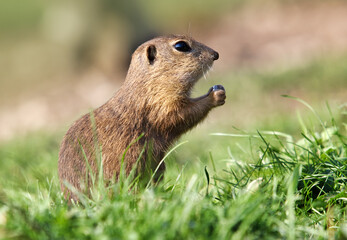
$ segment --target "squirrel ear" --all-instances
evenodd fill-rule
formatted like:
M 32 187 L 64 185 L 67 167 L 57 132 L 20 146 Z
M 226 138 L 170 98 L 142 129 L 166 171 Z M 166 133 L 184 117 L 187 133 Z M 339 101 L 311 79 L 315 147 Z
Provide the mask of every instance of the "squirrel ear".
M 152 65 L 154 63 L 156 56 L 157 53 L 156 48 L 154 45 L 150 45 L 147 49 L 147 57 L 149 61 L 150 64 Z

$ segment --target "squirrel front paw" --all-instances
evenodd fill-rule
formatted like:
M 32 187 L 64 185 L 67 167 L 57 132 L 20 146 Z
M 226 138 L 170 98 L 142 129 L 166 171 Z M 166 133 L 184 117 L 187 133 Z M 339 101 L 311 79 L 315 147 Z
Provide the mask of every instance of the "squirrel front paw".
M 225 103 L 226 95 L 224 87 L 221 85 L 215 85 L 209 89 L 209 96 L 211 99 L 214 107 L 220 106 L 224 104 Z

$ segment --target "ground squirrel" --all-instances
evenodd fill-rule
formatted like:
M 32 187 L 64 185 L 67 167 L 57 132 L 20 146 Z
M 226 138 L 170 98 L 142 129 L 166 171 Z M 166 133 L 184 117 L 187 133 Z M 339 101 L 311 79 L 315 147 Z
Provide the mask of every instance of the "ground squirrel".
M 61 186 L 65 198 L 77 200 L 77 198 L 66 185 L 66 181 L 78 190 L 83 191 L 87 190 L 90 183 L 90 176 L 86 164 L 87 158 L 92 171 L 97 171 L 96 157 L 97 152 L 95 143 L 101 146 L 101 152 L 104 176 L 107 181 L 118 176 L 122 157 L 128 146 L 132 144 L 126 152 L 124 160 L 127 174 L 138 160 L 136 174 L 142 174 L 146 171 L 154 171 L 160 161 L 172 143 L 179 137 L 202 121 L 211 109 L 224 104 L 226 96 L 223 86 L 219 85 L 212 86 L 206 94 L 197 98 L 191 98 L 191 90 L 194 85 L 209 69 L 220 56 L 217 52 L 187 36 L 170 35 L 152 39 L 140 45 L 133 54 L 129 69 L 124 83 L 111 99 L 98 108 L 83 116 L 72 125 L 66 134 L 62 142 L 59 155 L 58 169 Z M 163 163 L 156 174 L 161 174 L 166 167 Z M 138 158 L 143 150 L 142 158 Z

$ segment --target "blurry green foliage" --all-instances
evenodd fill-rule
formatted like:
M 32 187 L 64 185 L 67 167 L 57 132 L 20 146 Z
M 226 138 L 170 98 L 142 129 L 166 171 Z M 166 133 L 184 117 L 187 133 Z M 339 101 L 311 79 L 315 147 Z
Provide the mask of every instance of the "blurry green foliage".
M 39 0 L 28 0 L 24 1 L 16 0 L 4 0 L 0 2 L 0 34 L 1 34 L 0 38 L 5 37 L 5 34 L 12 34 L 20 32 L 27 32 L 37 28 L 42 18 L 43 13 L 45 8 L 47 4 L 45 1 Z

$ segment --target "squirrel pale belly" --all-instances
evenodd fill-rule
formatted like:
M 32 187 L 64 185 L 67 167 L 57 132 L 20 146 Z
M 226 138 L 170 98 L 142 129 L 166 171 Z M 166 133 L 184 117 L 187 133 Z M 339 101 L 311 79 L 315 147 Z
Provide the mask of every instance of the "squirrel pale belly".
M 187 36 L 180 36 L 172 35 L 155 38 L 140 45 L 133 54 L 129 69 L 124 83 L 111 99 L 103 105 L 78 119 L 70 128 L 62 141 L 59 154 L 58 171 L 62 189 L 65 198 L 78 200 L 76 196 L 66 184 L 71 185 L 76 189 L 83 192 L 87 191 L 90 184 L 90 178 L 86 179 L 89 173 L 86 161 L 88 161 L 92 171 L 97 172 L 97 143 L 101 148 L 104 179 L 111 180 L 118 176 L 120 170 L 122 158 L 125 152 L 124 163 L 128 174 L 137 161 L 136 173 L 141 175 L 148 171 L 154 171 L 160 161 L 173 142 L 204 119 L 211 109 L 224 104 L 226 96 L 224 88 L 220 85 L 212 86 L 205 95 L 195 98 L 190 97 L 192 88 L 195 84 L 220 56 L 217 52 Z M 166 167 L 162 163 L 157 174 L 162 174 Z

